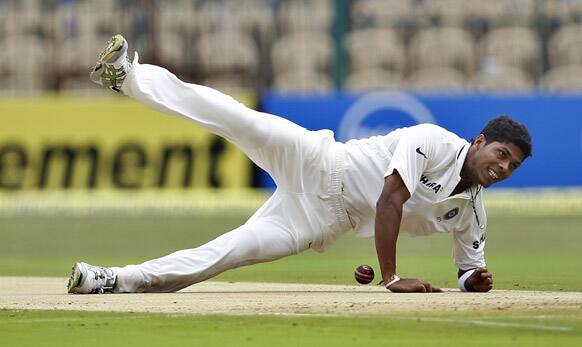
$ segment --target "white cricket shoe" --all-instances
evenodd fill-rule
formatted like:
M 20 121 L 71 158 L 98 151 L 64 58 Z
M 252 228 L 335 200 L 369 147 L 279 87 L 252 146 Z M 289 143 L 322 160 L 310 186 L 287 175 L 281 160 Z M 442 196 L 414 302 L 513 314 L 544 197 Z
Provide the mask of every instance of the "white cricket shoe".
M 72 269 L 72 273 L 67 285 L 68 293 L 79 294 L 96 294 L 111 293 L 116 284 L 117 274 L 114 270 L 104 267 L 95 266 L 81 262 L 75 264 Z
M 132 66 L 127 55 L 128 45 L 123 35 L 117 34 L 110 39 L 103 50 L 99 55 L 97 64 L 92 69 L 90 76 L 91 81 L 103 86 L 111 89 L 117 92 L 121 92 L 121 87 Z

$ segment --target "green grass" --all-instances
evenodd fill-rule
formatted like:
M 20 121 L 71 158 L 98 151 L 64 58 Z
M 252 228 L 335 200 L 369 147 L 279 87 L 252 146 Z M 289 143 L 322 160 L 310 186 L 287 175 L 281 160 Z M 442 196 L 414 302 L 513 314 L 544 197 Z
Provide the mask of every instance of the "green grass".
M 174 315 L 132 313 L 102 313 L 43 311 L 0 311 L 0 335 L 5 346 L 63 346 L 65 341 L 82 346 L 182 346 L 186 345 L 207 346 L 360 346 L 369 345 L 392 346 L 446 346 L 466 344 L 473 346 L 577 346 L 582 336 L 582 321 L 579 316 L 571 312 L 559 313 L 545 311 L 544 315 L 528 313 L 511 314 L 500 318 L 497 314 L 432 314 L 414 315 L 345 317 L 209 316 Z M 542 330 L 543 328 L 554 327 L 561 330 Z
M 0 276 L 67 276 L 71 265 L 79 260 L 106 265 L 121 265 L 140 262 L 167 254 L 173 251 L 197 246 L 242 223 L 245 217 L 102 217 L 0 217 Z M 495 277 L 495 289 L 522 289 L 582 291 L 582 281 L 577 264 L 582 264 L 582 234 L 578 231 L 582 222 L 582 217 L 518 217 L 490 216 L 486 253 L 487 262 Z M 353 233 L 348 233 L 326 252 L 322 254 L 310 251 L 274 262 L 233 270 L 220 275 L 217 279 L 228 281 L 264 281 L 310 283 L 353 284 L 353 270 L 358 264 L 367 263 L 377 267 L 373 239 L 357 239 Z M 398 267 L 400 275 L 420 277 L 442 287 L 456 287 L 456 270 L 451 257 L 452 242 L 450 234 L 425 237 L 401 237 L 398 246 Z
M 254 316 L 212 316 L 83 312 L 1 310 L 0 315 L 0 339 L 2 346 L 60 346 L 66 343 L 87 346 L 124 346 L 128 345 L 167 346 L 201 345 L 206 346 L 349 346 L 370 345 L 451 346 L 465 344 L 473 346 L 577 346 L 582 336 L 582 316 L 580 310 L 550 311 L 528 310 L 521 312 L 505 311 L 477 313 L 466 312 L 409 314 L 346 317 Z M 136 263 L 180 249 L 197 246 L 242 223 L 245 217 L 92 217 L 0 217 L 0 276 L 67 276 L 71 265 L 78 260 L 107 265 Z M 582 279 L 579 275 L 579 266 L 582 262 L 582 233 L 578 232 L 582 217 L 518 217 L 490 216 L 487 244 L 487 258 L 490 269 L 494 272 L 496 289 L 522 289 L 582 291 Z M 324 254 L 308 252 L 274 262 L 237 269 L 220 275 L 217 279 L 227 281 L 271 281 L 282 282 L 354 284 L 353 269 L 360 263 L 377 264 L 372 239 L 358 239 L 350 232 Z M 423 278 L 443 287 L 456 287 L 456 271 L 451 258 L 452 241 L 450 235 L 436 235 L 428 237 L 401 237 L 398 246 L 398 268 L 401 275 Z M 553 326 L 568 329 L 551 331 L 540 328 Z

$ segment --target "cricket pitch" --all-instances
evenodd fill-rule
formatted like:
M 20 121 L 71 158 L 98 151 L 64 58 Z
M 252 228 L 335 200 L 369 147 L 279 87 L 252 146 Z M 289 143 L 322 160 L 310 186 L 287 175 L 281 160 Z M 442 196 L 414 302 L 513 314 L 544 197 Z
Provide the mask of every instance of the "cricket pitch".
M 488 293 L 462 293 L 455 289 L 448 289 L 443 293 L 419 294 L 393 294 L 378 286 L 355 286 L 238 282 L 234 283 L 210 281 L 194 285 L 176 293 L 162 294 L 134 294 L 72 295 L 66 293 L 66 278 L 21 277 L 0 277 L 0 308 L 21 310 L 30 309 L 53 310 L 98 311 L 133 312 L 152 312 L 174 314 L 218 314 L 251 315 L 269 314 L 282 315 L 332 315 L 385 314 L 397 312 L 431 312 L 572 309 L 582 309 L 582 292 L 519 291 L 509 290 L 494 290 Z

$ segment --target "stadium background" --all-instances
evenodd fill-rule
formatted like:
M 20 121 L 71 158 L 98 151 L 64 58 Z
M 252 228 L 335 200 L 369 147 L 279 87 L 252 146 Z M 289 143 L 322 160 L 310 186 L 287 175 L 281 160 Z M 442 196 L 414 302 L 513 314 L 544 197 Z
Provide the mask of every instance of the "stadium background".
M 216 198 L 216 191 L 228 190 L 243 199 L 230 199 L 231 205 L 243 205 L 250 200 L 254 208 L 265 194 L 247 188 L 273 188 L 272 180 L 226 142 L 180 120 L 159 116 L 88 82 L 87 71 L 102 45 L 113 33 L 122 32 L 130 43 L 130 51 L 140 51 L 141 62 L 163 65 L 185 80 L 208 85 L 233 95 L 251 107 L 284 116 L 310 129 L 331 128 L 339 140 L 384 133 L 394 128 L 425 122 L 438 123 L 466 138 L 474 136 L 491 116 L 507 113 L 528 125 L 534 138 L 534 155 L 504 187 L 582 187 L 582 130 L 581 107 L 582 73 L 581 34 L 582 1 L 520 0 L 470 1 L 448 0 L 381 0 L 290 1 L 262 0 L 218 1 L 79 1 L 0 1 L 0 85 L 2 124 L 0 131 L 0 191 L 3 207 L 15 202 L 41 206 L 46 201 L 66 203 L 66 199 L 48 199 L 50 194 L 66 192 L 108 192 L 122 199 L 125 194 L 148 191 L 179 197 L 184 190 Z
M 421 122 L 433 122 L 450 129 L 468 139 L 477 134 L 485 122 L 493 116 L 505 112 L 528 125 L 534 138 L 533 158 L 528 159 L 512 179 L 486 191 L 485 197 L 490 221 L 487 251 L 489 265 L 495 272 L 497 289 L 582 291 L 579 266 L 582 262 L 582 175 L 582 0 L 280 0 L 117 1 L 109 0 L 0 0 L 0 276 L 67 276 L 72 262 L 80 260 L 107 265 L 134 263 L 203 243 L 240 224 L 271 194 L 272 182 L 233 146 L 183 120 L 157 114 L 124 97 L 90 84 L 87 73 L 108 38 L 120 32 L 129 40 L 130 52 L 139 51 L 141 62 L 163 65 L 187 81 L 209 85 L 232 95 L 249 106 L 288 118 L 310 129 L 329 128 L 343 141 Z M 262 281 L 303 283 L 353 284 L 352 268 L 361 263 L 377 264 L 372 240 L 358 240 L 350 233 L 323 255 L 309 252 L 274 263 L 234 270 L 216 278 L 220 281 Z M 448 236 L 425 239 L 402 238 L 398 244 L 400 274 L 426 279 L 452 289 L 456 286 Z M 357 319 L 334 330 L 318 319 L 306 325 L 347 337 Z M 253 330 L 246 324 L 228 325 L 234 341 Z M 511 336 L 493 334 L 496 344 L 516 345 Z M 457 328 L 439 327 L 451 340 L 458 343 Z M 43 339 L 42 334 L 19 333 L 15 342 L 27 337 Z M 533 334 L 532 343 L 556 336 Z M 411 325 L 398 330 L 416 332 Z M 215 318 L 203 317 L 212 326 Z M 282 336 L 294 335 L 282 328 Z

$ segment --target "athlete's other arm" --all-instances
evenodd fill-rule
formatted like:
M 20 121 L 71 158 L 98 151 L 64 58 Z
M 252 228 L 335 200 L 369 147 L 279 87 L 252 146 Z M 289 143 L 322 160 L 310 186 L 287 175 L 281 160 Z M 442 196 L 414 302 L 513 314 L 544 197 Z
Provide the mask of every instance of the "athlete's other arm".
M 393 173 L 385 178 L 383 189 L 376 205 L 375 232 L 375 244 L 383 281 L 383 283 L 388 283 L 392 281 L 396 273 L 396 245 L 402 216 L 403 204 L 410 198 L 410 194 L 398 171 L 394 170 Z M 434 287 L 429 283 L 421 281 L 417 279 L 401 279 L 388 287 L 393 292 L 441 292 L 439 288 Z
M 466 290 L 472 292 L 486 292 L 490 291 L 493 287 L 493 283 L 492 274 L 484 267 L 477 267 L 473 273 L 465 280 L 464 285 Z M 463 270 L 459 269 L 458 274 L 459 279 L 464 273 L 471 270 Z

